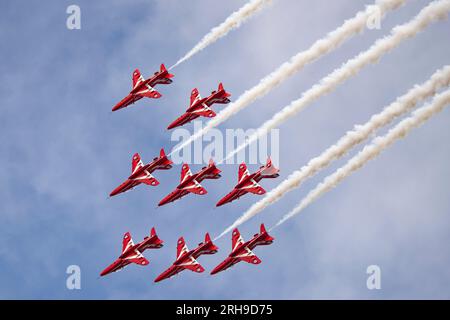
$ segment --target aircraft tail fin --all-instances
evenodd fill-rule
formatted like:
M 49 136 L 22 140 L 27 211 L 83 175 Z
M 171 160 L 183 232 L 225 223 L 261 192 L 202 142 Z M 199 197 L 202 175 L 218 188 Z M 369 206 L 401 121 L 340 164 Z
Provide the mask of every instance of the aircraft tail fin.
M 161 64 L 160 68 L 160 72 L 163 73 L 163 72 L 167 72 L 167 75 L 165 77 L 170 79 L 171 78 L 175 77 L 174 76 L 173 74 L 168 73 L 168 72 L 164 64 Z
M 173 161 L 169 160 L 163 148 L 161 148 L 160 153 L 160 158 L 162 161 L 162 165 L 166 167 L 163 169 L 168 169 L 172 168 Z
M 155 227 L 152 227 L 150 234 L 150 238 L 155 238 L 155 244 L 156 244 L 161 247 L 163 246 L 163 241 L 158 237 L 156 232 Z
M 261 172 L 262 176 L 266 178 L 275 178 L 279 176 L 279 169 L 274 166 L 270 157 L 268 157 L 266 164 L 266 165 L 261 167 L 262 171 Z
M 202 254 L 213 254 L 217 252 L 219 248 L 213 243 L 210 236 L 208 232 L 205 234 L 204 247 L 202 251 Z
M 230 99 L 228 99 L 231 95 L 230 93 L 225 90 L 223 84 L 219 82 L 218 91 L 216 92 L 221 93 L 215 100 L 214 98 L 214 103 L 223 104 L 228 104 L 230 101 Z
M 267 233 L 264 223 L 263 222 L 260 226 L 260 233 Z
M 262 239 L 264 242 L 260 244 L 264 245 L 267 245 L 272 243 L 272 242 L 276 239 L 267 233 L 269 232 L 267 232 L 264 224 L 262 223 L 260 227 L 260 235 L 263 235 Z
M 220 83 L 219 82 L 218 91 L 222 91 L 223 89 L 224 93 L 224 97 L 226 98 L 231 96 L 231 94 L 225 90 L 223 85 L 224 84 Z
M 217 179 L 221 177 L 220 172 L 221 174 L 221 170 L 217 168 L 215 164 L 213 159 L 212 158 L 209 160 L 208 167 L 209 167 L 213 169 L 212 172 L 212 177 L 209 178 L 213 179 Z

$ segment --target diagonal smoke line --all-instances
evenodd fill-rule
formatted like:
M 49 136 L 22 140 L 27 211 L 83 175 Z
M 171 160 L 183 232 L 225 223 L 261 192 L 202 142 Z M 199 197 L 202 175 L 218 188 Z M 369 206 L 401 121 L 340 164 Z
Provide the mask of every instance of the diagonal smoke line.
M 244 142 L 226 156 L 224 160 L 229 159 L 250 144 L 266 134 L 272 129 L 277 127 L 304 109 L 308 105 L 322 96 L 332 91 L 345 81 L 358 73 L 367 65 L 377 62 L 379 58 L 396 47 L 404 40 L 411 38 L 424 29 L 433 22 L 446 18 L 450 8 L 450 0 L 439 0 L 432 2 L 420 11 L 418 15 L 407 23 L 393 28 L 390 35 L 384 38 L 377 40 L 368 50 L 361 53 L 352 59 L 348 60 L 343 66 L 337 69 L 318 83 L 304 93 L 301 98 L 293 101 L 287 106 L 277 113 L 269 120 L 264 123 Z
M 222 123 L 232 116 L 269 92 L 275 87 L 281 84 L 291 76 L 298 72 L 306 65 L 313 62 L 322 56 L 336 49 L 347 40 L 364 30 L 369 20 L 374 14 L 374 8 L 378 8 L 380 14 L 382 19 L 388 11 L 394 10 L 403 4 L 406 0 L 376 0 L 373 6 L 369 6 L 363 11 L 358 12 L 354 17 L 344 22 L 340 27 L 329 33 L 323 38 L 318 40 L 308 49 L 298 53 L 271 73 L 262 79 L 257 85 L 246 91 L 235 101 L 219 112 L 217 116 L 209 121 L 204 128 L 193 134 L 189 139 L 175 147 L 172 151 L 171 154 L 180 150 L 187 146 L 205 134 L 210 130 Z
M 366 140 L 379 129 L 387 125 L 397 118 L 410 111 L 420 102 L 434 95 L 437 91 L 450 85 L 450 66 L 447 65 L 434 73 L 431 78 L 421 85 L 414 87 L 404 95 L 397 98 L 395 102 L 386 107 L 379 113 L 374 115 L 364 125 L 355 125 L 353 130 L 349 131 L 334 144 L 327 149 L 320 155 L 312 159 L 304 166 L 299 170 L 295 171 L 276 187 L 268 192 L 264 198 L 254 204 L 228 228 L 224 232 L 224 234 L 245 222 L 259 213 L 272 204 L 278 201 L 287 193 L 297 188 L 308 178 L 327 166 L 333 161 L 338 159 L 343 156 L 355 146 Z
M 272 0 L 252 0 L 233 13 L 222 23 L 218 26 L 211 29 L 209 33 L 204 36 L 188 53 L 177 61 L 174 65 L 169 68 L 169 70 L 174 68 L 183 62 L 187 60 L 210 45 L 226 35 L 232 30 L 238 28 L 243 23 L 255 14 L 272 3 Z
M 386 135 L 377 137 L 373 140 L 371 144 L 365 146 L 356 156 L 351 159 L 343 166 L 323 180 L 317 187 L 310 191 L 304 199 L 293 209 L 290 212 L 283 216 L 271 230 L 298 214 L 310 204 L 322 195 L 333 188 L 351 174 L 365 165 L 369 161 L 373 159 L 396 141 L 405 137 L 413 129 L 421 125 L 434 115 L 440 112 L 450 104 L 450 89 L 440 94 L 436 95 L 432 102 L 418 109 L 409 117 L 403 120 L 390 130 Z

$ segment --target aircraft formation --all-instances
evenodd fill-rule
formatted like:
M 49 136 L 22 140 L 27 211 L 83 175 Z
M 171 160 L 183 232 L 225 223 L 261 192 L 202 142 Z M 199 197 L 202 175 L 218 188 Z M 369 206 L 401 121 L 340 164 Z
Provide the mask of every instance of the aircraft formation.
M 185 270 L 189 270 L 198 273 L 203 273 L 206 269 L 196 260 L 202 255 L 211 255 L 217 253 L 219 249 L 211 240 L 209 233 L 206 233 L 204 241 L 198 244 L 195 249 L 189 250 L 183 237 L 180 237 L 177 242 L 177 248 L 176 259 L 171 266 L 155 278 L 154 282 L 158 282 L 172 277 Z M 264 224 L 261 224 L 259 233 L 255 234 L 251 240 L 245 242 L 240 234 L 239 230 L 235 228 L 232 233 L 232 250 L 228 257 L 213 269 L 210 274 L 213 275 L 225 270 L 242 261 L 252 264 L 260 264 L 261 260 L 251 251 L 257 246 L 262 245 L 269 245 L 274 241 L 273 237 L 269 235 L 265 228 Z M 142 242 L 135 245 L 129 232 L 125 233 L 123 237 L 122 250 L 121 255 L 110 265 L 101 272 L 100 276 L 105 276 L 111 273 L 119 271 L 132 263 L 143 266 L 149 265 L 149 261 L 143 256 L 143 252 L 148 249 L 157 249 L 163 247 L 163 241 L 158 237 L 154 228 L 151 228 L 150 236 L 146 236 Z
M 447 106 L 450 92 L 436 93 L 447 86 L 448 66 L 443 66 L 427 82 L 413 88 L 379 113 L 374 115 L 363 125 L 357 125 L 331 146 L 300 169 L 301 174 L 292 174 L 263 199 L 248 210 L 220 235 L 217 239 L 232 230 L 232 250 L 226 259 L 212 270 L 210 274 L 216 274 L 242 261 L 257 265 L 262 261 L 250 251 L 259 245 L 269 245 L 274 241 L 262 223 L 259 233 L 245 243 L 236 227 L 299 186 L 305 180 L 345 154 L 352 148 L 368 139 L 378 131 L 412 110 L 419 101 L 433 97 L 432 102 L 414 111 L 390 129 L 386 135 L 377 136 L 343 166 L 327 177 L 301 200 L 295 208 L 283 216 L 273 228 L 277 227 L 300 212 L 351 174 L 362 167 L 391 145 Z M 217 118 L 188 140 L 190 144 L 252 103 L 255 99 L 260 98 L 311 63 L 339 48 L 344 42 L 361 33 L 373 15 L 373 6 L 367 6 L 364 10 L 358 11 L 354 17 L 346 20 L 343 24 L 316 41 L 308 48 L 299 52 L 266 76 L 255 86 L 247 90 L 221 114 L 217 115 L 212 107 L 215 103 L 228 105 L 230 95 L 222 84 L 206 98 L 201 98 L 197 88 L 192 89 L 189 106 L 183 114 L 167 126 L 168 130 L 185 125 L 200 117 Z M 297 114 L 313 102 L 335 90 L 343 83 L 358 74 L 364 68 L 374 63 L 400 45 L 403 41 L 413 38 L 431 24 L 445 18 L 450 11 L 450 0 L 434 0 L 424 7 L 408 22 L 395 26 L 390 33 L 377 40 L 366 50 L 362 51 L 333 71 L 269 118 L 247 139 L 227 155 L 227 159 Z M 159 202 L 159 207 L 181 199 L 189 194 L 204 195 L 208 192 L 200 183 L 206 179 L 219 179 L 221 171 L 211 159 L 209 164 L 196 173 L 192 173 L 187 163 L 182 164 L 180 182 L 173 191 Z M 221 24 L 214 28 L 184 56 L 175 63 L 169 70 L 185 61 L 237 27 L 270 1 L 252 0 L 230 16 Z M 159 71 L 146 80 L 137 68 L 133 73 L 133 86 L 129 94 L 113 107 L 112 112 L 126 108 L 143 98 L 158 99 L 162 96 L 155 88 L 158 84 L 171 84 L 173 76 L 162 63 Z M 216 206 L 223 206 L 249 193 L 261 195 L 266 192 L 258 183 L 265 178 L 277 178 L 279 170 L 273 166 L 269 158 L 265 166 L 250 175 L 244 162 L 239 166 L 238 181 L 233 190 L 217 202 Z M 176 261 L 154 281 L 158 282 L 173 276 L 186 269 L 200 273 L 205 270 L 196 260 L 203 254 L 215 254 L 218 250 L 206 232 L 205 240 L 192 250 L 188 250 L 183 237 L 178 240 Z M 154 187 L 160 183 L 152 174 L 157 170 L 167 170 L 173 166 L 162 148 L 160 155 L 147 165 L 143 164 L 138 154 L 133 155 L 132 173 L 122 184 L 111 192 L 111 196 L 128 191 L 142 183 Z M 121 269 L 131 263 L 145 265 L 149 263 L 142 254 L 146 249 L 162 247 L 162 242 L 152 228 L 151 235 L 135 246 L 129 233 L 125 234 L 122 252 L 118 259 L 101 273 L 102 276 Z M 389 12 L 402 7 L 404 0 L 385 0 L 374 4 L 382 13 L 379 17 L 383 18 Z
M 114 196 L 132 189 L 141 184 L 156 186 L 160 183 L 152 174 L 155 170 L 171 170 L 173 162 L 166 155 L 164 149 L 161 149 L 159 157 L 154 158 L 152 162 L 144 165 L 138 153 L 134 154 L 132 158 L 132 173 L 126 180 L 111 192 L 109 196 Z M 190 193 L 201 195 L 207 194 L 207 190 L 199 183 L 206 179 L 220 179 L 220 171 L 211 159 L 209 164 L 196 173 L 192 173 L 188 164 L 183 162 L 182 166 L 180 182 L 173 192 L 169 194 L 157 204 L 161 206 L 180 199 Z M 186 112 L 168 126 L 168 130 L 184 125 L 200 117 L 206 117 L 211 118 L 217 116 L 211 107 L 214 103 L 223 104 L 229 103 L 231 94 L 225 90 L 223 84 L 219 83 L 218 88 L 205 98 L 201 97 L 197 88 L 192 89 L 190 100 L 190 104 Z M 218 201 L 217 207 L 233 201 L 250 192 L 254 194 L 261 195 L 266 192 L 258 183 L 261 179 L 278 177 L 279 169 L 275 168 L 269 158 L 265 166 L 261 166 L 257 172 L 250 174 L 245 163 L 239 165 L 238 183 L 230 193 Z M 128 107 L 144 97 L 158 99 L 163 96 L 153 87 L 158 84 L 170 84 L 174 75 L 168 72 L 165 66 L 161 64 L 159 72 L 155 72 L 152 77 L 145 80 L 137 68 L 133 73 L 133 88 L 129 94 L 113 107 L 112 111 L 114 111 Z
M 127 192 L 142 184 L 154 187 L 161 183 L 152 175 L 159 170 L 168 170 L 172 168 L 173 163 L 162 148 L 159 155 L 145 165 L 138 152 L 132 156 L 131 173 L 125 180 L 110 193 L 111 197 Z M 162 206 L 181 199 L 189 194 L 200 195 L 207 195 L 207 190 L 200 184 L 204 179 L 221 179 L 221 171 L 211 158 L 208 165 L 193 174 L 187 162 L 182 164 L 180 181 L 173 191 L 159 201 L 158 206 Z M 219 207 L 238 199 L 248 193 L 262 195 L 267 191 L 258 183 L 264 178 L 277 178 L 280 170 L 274 166 L 268 157 L 266 164 L 253 173 L 250 173 L 245 162 L 239 165 L 237 183 L 232 191 L 219 200 L 215 206 Z M 143 252 L 148 249 L 157 249 L 163 247 L 163 241 L 157 236 L 154 226 L 149 235 L 141 242 L 135 245 L 129 232 L 124 234 L 121 254 L 115 261 L 101 272 L 100 277 L 124 269 L 128 264 L 148 265 L 149 261 L 144 257 Z M 206 233 L 204 241 L 192 250 L 188 250 L 183 236 L 178 239 L 176 259 L 172 265 L 154 280 L 158 282 L 171 277 L 186 269 L 199 273 L 204 272 L 204 268 L 198 263 L 197 258 L 204 254 L 208 255 L 215 254 L 219 248 L 212 242 L 210 235 Z M 230 104 L 230 93 L 226 91 L 222 83 L 219 83 L 217 90 L 212 91 L 208 97 L 202 98 L 197 88 L 192 89 L 189 106 L 181 116 L 168 125 L 168 130 L 184 125 L 200 117 L 212 118 L 217 115 L 212 108 L 212 104 Z M 143 77 L 138 69 L 134 70 L 132 77 L 132 91 L 112 108 L 113 112 L 130 106 L 143 98 L 158 99 L 163 95 L 155 89 L 156 84 L 172 84 L 174 75 L 169 73 L 165 66 L 161 63 L 160 70 L 147 79 Z M 233 230 L 232 237 L 232 251 L 226 259 L 211 271 L 212 275 L 222 271 L 241 261 L 253 264 L 258 264 L 262 261 L 250 250 L 259 245 L 267 245 L 272 243 L 274 239 L 267 232 L 262 223 L 259 232 L 250 240 L 244 243 L 238 229 Z

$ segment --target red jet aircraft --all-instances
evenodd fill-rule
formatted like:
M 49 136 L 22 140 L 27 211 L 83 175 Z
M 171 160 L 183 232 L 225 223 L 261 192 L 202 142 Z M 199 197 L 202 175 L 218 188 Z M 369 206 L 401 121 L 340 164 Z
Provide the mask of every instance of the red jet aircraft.
M 181 174 L 181 179 L 180 183 L 174 191 L 169 194 L 159 202 L 158 206 L 161 206 L 179 199 L 189 193 L 195 193 L 193 194 L 203 195 L 207 193 L 207 190 L 203 188 L 200 184 L 201 181 L 205 179 L 218 179 L 222 176 L 220 174 L 221 171 L 215 165 L 212 158 L 207 166 L 202 168 L 198 173 L 192 174 L 188 165 L 189 164 L 184 163 L 182 167 Z
M 226 92 L 221 82 L 217 91 L 213 91 L 209 97 L 205 98 L 201 98 L 197 88 L 193 89 L 191 93 L 190 101 L 190 105 L 186 112 L 167 127 L 170 129 L 180 126 L 192 121 L 197 118 L 201 116 L 211 118 L 216 116 L 216 114 L 210 107 L 215 103 L 223 104 L 227 104 L 231 101 L 227 98 L 231 96 L 228 92 Z
M 239 166 L 238 179 L 238 183 L 233 190 L 220 200 L 215 206 L 221 206 L 227 203 L 235 200 L 248 193 L 248 192 L 259 195 L 266 193 L 266 192 L 258 183 L 261 179 L 268 178 L 277 178 L 279 175 L 279 169 L 273 166 L 270 158 L 268 158 L 266 166 L 261 166 L 257 172 L 250 174 L 245 163 L 243 163 Z
M 177 257 L 175 262 L 165 271 L 158 276 L 154 281 L 157 282 L 171 277 L 186 269 L 190 270 L 194 272 L 201 273 L 205 270 L 196 260 L 200 255 L 207 254 L 214 254 L 218 251 L 218 247 L 213 244 L 208 233 L 206 233 L 205 240 L 204 242 L 199 244 L 197 248 L 189 251 L 186 245 L 183 237 L 180 237 L 177 244 Z
M 101 272 L 100 276 L 104 276 L 110 273 L 115 272 L 120 270 L 131 263 L 134 263 L 140 265 L 148 265 L 149 261 L 144 257 L 142 253 L 147 249 L 151 249 L 160 248 L 163 246 L 163 241 L 159 239 L 156 233 L 155 228 L 152 227 L 150 237 L 146 236 L 143 241 L 137 244 L 134 244 L 129 232 L 125 233 L 123 238 L 123 242 L 122 253 L 117 260 Z
M 250 241 L 244 242 L 237 228 L 233 230 L 232 237 L 232 251 L 226 259 L 212 270 L 212 275 L 227 269 L 228 268 L 241 261 L 253 264 L 260 264 L 261 260 L 250 250 L 254 249 L 257 245 L 270 245 L 275 239 L 269 235 L 266 230 L 264 224 L 261 224 L 260 229 L 260 233 L 255 235 Z
M 163 64 L 161 64 L 159 72 L 155 72 L 153 76 L 145 80 L 137 68 L 133 73 L 133 87 L 130 93 L 123 99 L 117 104 L 113 107 L 112 111 L 114 111 L 127 107 L 132 104 L 144 97 L 157 99 L 161 97 L 161 94 L 153 88 L 158 84 L 168 84 L 172 83 L 171 77 L 172 79 L 173 75 L 168 72 Z
M 138 153 L 134 154 L 132 160 L 132 173 L 125 182 L 124 182 L 110 193 L 110 196 L 114 196 L 132 189 L 138 185 L 142 183 L 152 186 L 155 186 L 159 184 L 159 181 L 154 178 L 151 173 L 156 170 L 167 170 L 172 168 L 172 161 L 168 159 L 165 154 L 164 149 L 161 149 L 159 157 L 154 158 L 152 162 L 148 164 L 144 165 Z

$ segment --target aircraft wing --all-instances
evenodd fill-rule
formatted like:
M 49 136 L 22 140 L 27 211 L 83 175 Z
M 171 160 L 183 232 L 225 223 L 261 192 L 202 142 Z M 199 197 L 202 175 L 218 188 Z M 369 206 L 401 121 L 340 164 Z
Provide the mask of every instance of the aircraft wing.
M 205 105 L 207 104 L 203 104 L 201 108 L 192 112 L 200 116 L 212 118 L 216 116 L 216 113 L 209 107 Z
M 135 173 L 144 166 L 140 156 L 137 152 L 136 154 L 133 155 L 132 162 L 132 169 L 131 171 L 133 175 Z
M 162 95 L 152 87 L 148 84 L 146 84 L 144 88 L 136 93 L 138 95 L 149 98 L 154 98 L 156 99 L 161 97 Z
M 257 182 L 252 179 L 242 187 L 240 189 L 251 193 L 260 195 L 266 193 L 266 190 L 262 187 Z
M 241 261 L 242 261 L 253 264 L 260 264 L 261 262 L 261 261 L 249 248 L 245 248 L 245 252 L 244 253 L 237 256 L 235 257 L 237 258 Z
M 144 172 L 137 177 L 133 179 L 140 182 L 151 186 L 155 186 L 159 184 L 159 181 L 151 175 L 148 171 L 144 170 Z
M 144 78 L 143 77 L 138 69 L 136 69 L 133 74 L 133 89 L 134 89 L 138 86 L 143 82 L 144 82 Z
M 186 269 L 190 270 L 194 272 L 201 273 L 205 271 L 205 270 L 198 262 L 195 258 L 191 257 L 190 257 L 188 261 L 180 264 L 178 265 Z
M 188 252 L 188 250 L 187 246 L 183 237 L 180 237 L 177 244 L 177 259 L 178 259 L 184 254 Z
M 188 178 L 192 176 L 192 173 L 190 169 L 188 164 L 186 163 L 184 164 L 183 164 L 181 172 L 180 183 L 182 183 Z
M 197 88 L 196 88 L 192 90 L 190 100 L 190 107 L 191 107 L 195 104 L 200 100 L 202 99 Z
M 128 231 L 126 234 L 125 232 L 123 239 L 122 254 L 131 247 L 134 246 L 133 239 L 132 241 L 131 235 Z
M 243 180 L 244 179 L 249 176 L 249 172 L 245 163 L 243 163 L 239 166 L 238 179 L 238 183 L 241 183 Z
M 125 259 L 133 263 L 141 265 L 148 265 L 149 263 L 149 262 L 142 254 L 142 253 L 137 250 L 135 250 L 134 254 Z
M 200 185 L 202 184 L 199 183 L 194 179 L 183 188 L 183 190 L 196 194 L 201 195 L 203 195 L 207 193 L 207 190 Z
M 236 228 L 235 228 L 232 233 L 232 250 L 234 251 L 237 247 L 243 243 L 244 243 L 244 241 L 238 229 Z

